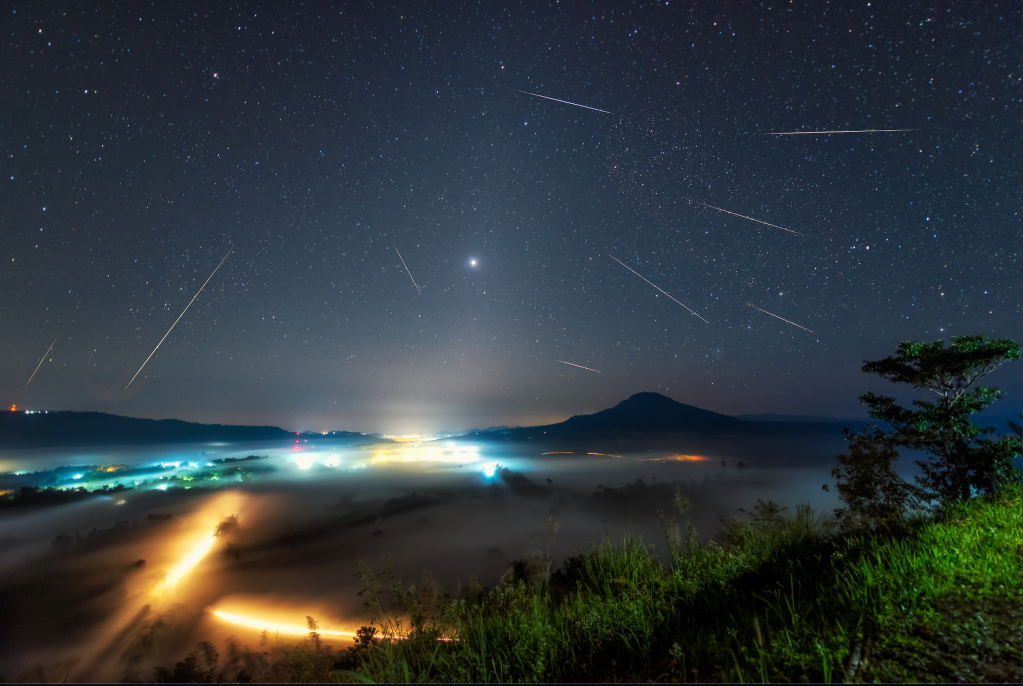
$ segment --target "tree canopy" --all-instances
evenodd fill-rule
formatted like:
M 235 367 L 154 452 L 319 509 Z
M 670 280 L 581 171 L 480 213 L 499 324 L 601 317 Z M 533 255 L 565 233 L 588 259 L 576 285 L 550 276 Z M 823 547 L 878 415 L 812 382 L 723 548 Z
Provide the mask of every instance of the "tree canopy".
M 1012 467 L 1012 459 L 1020 454 L 1020 437 L 1012 434 L 991 438 L 996 428 L 973 425 L 970 416 L 987 408 L 999 399 L 1001 390 L 993 387 L 973 386 L 1004 363 L 1021 359 L 1020 346 L 1009 339 L 991 339 L 983 335 L 953 337 L 950 348 L 941 339 L 931 343 L 901 341 L 894 356 L 864 363 L 863 370 L 898 384 L 903 383 L 937 396 L 930 400 L 913 400 L 914 410 L 899 406 L 894 398 L 868 392 L 858 399 L 869 406 L 869 417 L 888 423 L 893 429 L 887 432 L 872 426 L 863 434 L 849 434 L 851 455 L 840 455 L 834 472 L 840 496 L 853 512 L 869 517 L 893 514 L 908 504 L 933 500 L 944 502 L 969 499 L 976 494 L 986 494 L 1019 477 L 1019 471 Z M 892 468 L 899 446 L 924 451 L 926 459 L 915 461 L 922 471 L 914 486 L 903 481 Z

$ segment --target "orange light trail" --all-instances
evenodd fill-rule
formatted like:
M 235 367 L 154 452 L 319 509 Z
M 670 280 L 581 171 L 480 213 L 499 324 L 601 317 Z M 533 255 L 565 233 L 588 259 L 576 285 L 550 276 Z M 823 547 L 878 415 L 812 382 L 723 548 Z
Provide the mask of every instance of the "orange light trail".
M 745 303 L 749 306 L 760 311 L 770 315 L 792 325 L 812 333 L 816 333 L 811 330 L 805 327 L 801 326 L 767 311 L 757 307 L 749 303 Z
M 180 580 L 192 570 L 208 553 L 212 548 L 216 540 L 215 533 L 205 538 L 188 552 L 182 560 L 172 568 L 164 582 L 158 586 L 154 592 L 155 596 L 160 597 L 173 592 Z
M 787 228 L 772 224 L 744 215 L 739 214 L 725 209 L 710 205 L 695 200 L 691 200 L 691 202 L 726 213 L 742 218 L 786 231 L 805 237 L 807 235 Z
M 212 614 L 227 622 L 237 625 L 246 627 L 260 631 L 274 631 L 288 635 L 307 635 L 313 631 L 305 627 L 294 625 L 275 624 L 236 614 L 217 610 Z M 353 632 L 347 632 L 334 630 L 316 629 L 315 632 L 321 635 L 338 636 L 358 636 Z M 459 639 L 445 638 L 438 638 L 437 641 L 456 641 Z M 404 640 L 405 637 L 398 636 L 386 637 L 385 638 Z
M 710 458 L 707 458 L 702 455 L 673 455 L 670 457 L 653 457 L 647 460 L 638 460 L 641 462 L 705 462 Z
M 705 319 L 679 301 L 662 289 L 657 286 L 634 270 L 613 256 L 609 254 L 607 255 L 610 257 L 633 273 L 635 274 L 659 291 L 681 306 L 692 314 L 696 316 L 706 323 L 710 324 Z
M 823 135 L 835 133 L 864 133 L 887 132 L 899 132 L 914 131 L 918 129 L 872 129 L 870 130 L 834 130 L 812 131 L 771 132 L 764 132 L 764 135 Z
M 276 631 L 282 634 L 291 635 L 306 635 L 311 632 L 308 628 L 295 625 L 274 624 L 243 616 L 218 610 L 212 614 L 227 622 L 261 631 L 266 630 Z M 316 632 L 322 635 L 356 636 L 356 633 L 322 629 L 317 629 Z
M 234 246 L 232 246 L 224 257 L 204 284 L 196 293 L 193 298 L 172 325 L 168 331 L 147 358 L 140 368 L 125 387 L 125 391 L 138 375 L 176 325 L 184 315 L 187 310 L 216 273 L 232 252 Z

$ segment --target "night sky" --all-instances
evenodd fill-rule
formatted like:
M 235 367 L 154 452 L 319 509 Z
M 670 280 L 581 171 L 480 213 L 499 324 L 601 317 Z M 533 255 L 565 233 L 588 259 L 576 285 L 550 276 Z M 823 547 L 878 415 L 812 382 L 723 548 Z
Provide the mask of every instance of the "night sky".
M 549 422 L 603 409 L 641 390 L 720 412 L 865 416 L 858 394 L 898 390 L 859 371 L 863 361 L 891 355 L 898 341 L 980 333 L 1021 341 L 1021 13 L 1019 3 L 736 2 L 553 3 L 177 3 L 3 3 L 0 212 L 0 401 L 26 408 L 97 410 L 133 416 L 281 426 L 293 430 L 421 431 Z M 997 408 L 1009 414 L 1022 403 L 1017 363 L 988 379 L 1007 393 Z M 130 386 L 124 387 L 233 245 L 233 251 Z M 779 131 L 914 129 L 887 133 L 769 135 Z M 27 389 L 26 382 L 54 338 L 55 343 Z M 608 254 L 670 294 L 674 302 Z

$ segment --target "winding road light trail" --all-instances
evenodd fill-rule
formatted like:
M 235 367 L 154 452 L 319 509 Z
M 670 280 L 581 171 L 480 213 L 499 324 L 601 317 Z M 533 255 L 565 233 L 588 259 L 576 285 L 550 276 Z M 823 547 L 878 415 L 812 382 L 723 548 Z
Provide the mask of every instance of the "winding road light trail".
M 227 622 L 261 631 L 266 630 L 272 630 L 287 635 L 298 635 L 305 636 L 312 631 L 305 626 L 274 624 L 236 614 L 217 610 L 212 614 Z M 322 629 L 315 629 L 316 633 L 323 635 L 335 636 L 356 636 L 356 633 Z
M 140 368 L 128 383 L 122 391 L 126 390 L 138 375 L 173 329 L 180 320 L 191 305 L 216 273 L 229 256 L 233 250 L 234 246 L 233 244 L 230 249 L 204 284 L 198 291 L 167 332 L 147 358 Z
M 333 630 L 319 629 L 312 629 L 295 625 L 275 624 L 236 614 L 217 610 L 212 613 L 222 620 L 227 622 L 261 631 L 273 630 L 285 635 L 307 635 L 314 631 L 319 635 L 340 636 L 357 636 L 357 633 Z M 448 638 L 437 638 L 436 641 L 458 641 L 458 639 Z M 406 636 L 387 636 L 392 639 L 405 640 Z

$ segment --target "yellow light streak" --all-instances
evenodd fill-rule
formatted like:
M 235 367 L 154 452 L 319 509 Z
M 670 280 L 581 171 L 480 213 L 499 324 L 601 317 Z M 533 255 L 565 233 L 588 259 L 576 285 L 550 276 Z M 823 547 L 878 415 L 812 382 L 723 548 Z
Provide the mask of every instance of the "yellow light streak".
M 287 635 L 308 635 L 311 631 L 305 627 L 294 625 L 275 624 L 256 619 L 218 610 L 212 614 L 227 622 L 261 631 L 265 630 L 278 632 Z M 356 636 L 355 632 L 346 632 L 333 630 L 317 629 L 316 632 L 321 635 Z
M 153 595 L 160 597 L 173 593 L 179 581 L 191 571 L 208 553 L 212 548 L 216 540 L 215 534 L 211 534 L 194 546 L 179 563 L 172 568 L 164 582 L 157 587 Z
M 277 624 L 218 610 L 212 613 L 224 621 L 260 631 L 275 631 L 287 635 L 298 635 L 305 636 L 312 632 L 306 627 L 295 625 Z M 331 636 L 358 636 L 353 632 L 347 632 L 334 630 L 316 629 L 317 634 Z M 438 641 L 456 641 L 459 639 L 445 638 L 437 638 Z M 388 638 L 404 640 L 403 636 L 393 636 Z

